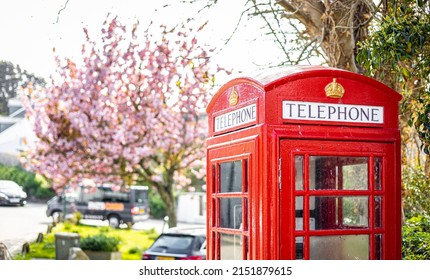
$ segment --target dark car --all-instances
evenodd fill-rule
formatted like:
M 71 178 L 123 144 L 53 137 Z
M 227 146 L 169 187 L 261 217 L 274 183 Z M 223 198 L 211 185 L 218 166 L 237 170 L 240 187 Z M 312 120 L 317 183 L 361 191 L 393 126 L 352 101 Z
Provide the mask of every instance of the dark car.
M 142 260 L 206 260 L 206 229 L 203 227 L 195 227 L 193 228 L 175 228 L 169 229 L 169 231 L 160 235 L 154 242 L 149 249 L 145 251 L 142 256 Z
M 23 191 L 21 186 L 19 186 L 16 182 L 8 180 L 0 180 L 0 205 L 17 205 L 24 206 L 27 202 L 27 194 Z

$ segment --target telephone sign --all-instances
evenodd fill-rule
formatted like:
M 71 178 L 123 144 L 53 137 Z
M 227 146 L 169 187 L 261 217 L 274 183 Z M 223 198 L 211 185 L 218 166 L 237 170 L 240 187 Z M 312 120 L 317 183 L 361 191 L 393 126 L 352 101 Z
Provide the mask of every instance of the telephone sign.
M 337 104 L 337 105 L 321 103 L 309 102 L 287 101 L 283 101 L 283 108 L 282 115 L 285 120 L 291 119 L 296 120 L 327 121 L 347 122 L 358 123 L 379 124 L 383 124 L 383 107 L 379 106 L 367 106 L 353 105 Z

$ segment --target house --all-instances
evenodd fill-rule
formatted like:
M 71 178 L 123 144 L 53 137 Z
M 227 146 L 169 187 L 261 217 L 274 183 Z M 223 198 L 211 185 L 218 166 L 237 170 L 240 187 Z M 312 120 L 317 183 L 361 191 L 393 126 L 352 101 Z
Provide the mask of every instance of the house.
M 8 101 L 9 116 L 0 116 L 0 163 L 7 165 L 19 165 L 19 154 L 35 141 L 36 137 L 29 122 L 25 117 L 25 111 L 19 99 L 14 98 Z

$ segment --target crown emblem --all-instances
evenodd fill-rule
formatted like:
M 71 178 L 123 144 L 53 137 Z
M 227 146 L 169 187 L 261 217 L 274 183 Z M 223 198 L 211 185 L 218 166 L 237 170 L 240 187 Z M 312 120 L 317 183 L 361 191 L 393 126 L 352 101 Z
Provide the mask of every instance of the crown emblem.
M 233 106 L 237 104 L 239 100 L 239 96 L 235 89 L 236 88 L 233 88 L 229 96 L 229 102 L 230 106 Z
M 336 78 L 333 78 L 333 80 L 331 83 L 327 84 L 325 88 L 325 92 L 327 97 L 336 98 L 342 98 L 345 92 L 345 90 L 343 86 L 337 82 L 336 83 Z

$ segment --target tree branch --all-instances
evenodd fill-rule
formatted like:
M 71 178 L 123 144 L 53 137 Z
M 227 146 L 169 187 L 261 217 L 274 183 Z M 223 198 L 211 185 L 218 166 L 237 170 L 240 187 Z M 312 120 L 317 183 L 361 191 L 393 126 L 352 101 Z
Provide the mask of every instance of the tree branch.
M 60 13 L 66 9 L 67 5 L 69 2 L 69 0 L 66 0 L 65 4 L 64 4 L 63 8 L 60 9 L 57 14 L 57 18 L 55 23 L 58 23 L 59 21 Z
M 325 8 L 322 2 L 318 1 L 316 4 L 315 1 L 301 1 L 289 0 L 291 1 L 283 0 L 276 0 L 276 4 L 280 5 L 287 11 L 293 14 L 295 18 L 301 22 L 308 30 L 311 34 L 312 37 L 318 36 L 319 30 L 321 30 L 322 22 L 321 17 L 325 12 Z

